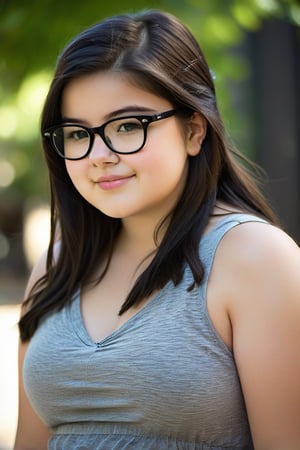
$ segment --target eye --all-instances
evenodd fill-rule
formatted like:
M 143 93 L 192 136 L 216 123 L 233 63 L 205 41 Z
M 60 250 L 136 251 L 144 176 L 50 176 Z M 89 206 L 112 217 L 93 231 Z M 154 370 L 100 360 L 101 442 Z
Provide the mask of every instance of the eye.
M 65 139 L 70 140 L 78 141 L 89 138 L 89 134 L 88 134 L 87 130 L 86 130 L 82 128 L 76 128 L 66 127 L 64 133 Z
M 136 132 L 134 131 L 139 131 L 142 129 L 142 125 L 140 121 L 136 119 L 133 118 L 117 124 L 117 132 L 126 134 Z

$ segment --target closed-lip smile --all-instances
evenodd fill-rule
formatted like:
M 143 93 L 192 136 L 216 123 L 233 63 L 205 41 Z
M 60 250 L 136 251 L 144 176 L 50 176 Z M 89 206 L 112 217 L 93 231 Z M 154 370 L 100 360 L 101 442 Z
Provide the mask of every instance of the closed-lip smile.
M 130 179 L 134 177 L 134 175 L 108 175 L 106 176 L 102 176 L 98 179 L 96 183 L 98 184 L 101 189 L 105 190 L 109 190 L 118 188 L 126 184 Z

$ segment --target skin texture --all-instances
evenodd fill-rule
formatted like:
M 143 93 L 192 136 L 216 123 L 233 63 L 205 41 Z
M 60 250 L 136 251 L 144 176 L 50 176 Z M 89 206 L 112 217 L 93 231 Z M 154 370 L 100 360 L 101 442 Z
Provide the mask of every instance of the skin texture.
M 300 356 L 299 352 L 300 332 L 300 251 L 296 244 L 282 231 L 270 225 L 259 223 L 246 223 L 234 228 L 225 235 L 217 250 L 208 286 L 207 300 L 209 313 L 213 324 L 222 339 L 232 349 L 239 373 L 256 450 L 296 450 L 300 448 Z M 156 244 L 153 239 L 154 229 L 163 217 L 170 212 L 181 194 L 186 179 L 188 159 L 199 152 L 206 130 L 205 122 L 199 114 L 195 114 L 186 126 L 188 131 L 184 134 L 182 125 L 176 116 L 150 125 L 146 145 L 140 153 L 129 155 L 117 155 L 110 151 L 98 135 L 89 156 L 79 161 L 66 161 L 66 168 L 73 183 L 84 198 L 107 215 L 121 218 L 123 227 L 116 243 L 109 268 L 103 280 L 96 287 L 84 288 L 82 296 L 82 314 L 88 333 L 95 342 L 102 339 L 125 322 L 147 303 L 149 299 L 138 306 L 130 309 L 120 317 L 118 311 L 138 275 L 151 259 L 150 252 L 155 252 Z M 62 114 L 92 128 L 107 121 L 107 115 L 130 105 L 133 114 L 137 112 L 134 108 L 147 107 L 149 115 L 173 108 L 169 102 L 132 85 L 119 74 L 99 73 L 74 80 L 64 91 Z M 24 392 L 20 374 L 20 415 L 15 450 L 45 450 L 49 433 L 32 409 Z M 33 284 L 45 271 L 45 256 L 36 265 L 29 282 L 27 292 Z M 216 225 L 224 208 L 230 209 L 230 205 L 216 204 L 208 229 Z M 125 180 L 104 189 L 98 180 L 115 174 Z M 27 344 L 20 344 L 20 372 Z M 114 281 L 118 272 L 118 284 Z M 101 268 L 95 268 L 96 275 Z
M 197 140 L 187 146 L 181 129 L 178 125 L 178 119 L 174 116 L 149 125 L 147 143 L 139 153 L 128 155 L 121 155 L 111 152 L 98 135 L 91 152 L 84 160 L 72 161 L 66 161 L 67 170 L 76 188 L 86 200 L 111 217 L 123 218 L 123 222 L 137 216 L 142 220 L 150 218 L 157 221 L 172 209 L 182 191 L 185 182 L 187 170 L 187 155 L 198 153 L 200 149 Z M 119 74 L 98 73 L 74 81 L 66 88 L 63 96 L 62 111 L 64 117 L 76 118 L 78 122 L 93 127 L 105 122 L 107 115 L 114 113 L 115 117 L 125 116 L 129 114 L 140 114 L 138 107 L 146 108 L 145 114 L 153 114 L 174 108 L 169 102 L 165 100 L 131 85 Z M 117 176 L 123 179 L 123 183 L 118 187 L 117 182 L 111 183 L 111 189 L 106 190 L 108 182 L 104 187 L 98 180 L 109 176 Z M 125 107 L 130 109 L 125 113 L 115 112 Z M 204 123 L 201 135 L 205 134 Z

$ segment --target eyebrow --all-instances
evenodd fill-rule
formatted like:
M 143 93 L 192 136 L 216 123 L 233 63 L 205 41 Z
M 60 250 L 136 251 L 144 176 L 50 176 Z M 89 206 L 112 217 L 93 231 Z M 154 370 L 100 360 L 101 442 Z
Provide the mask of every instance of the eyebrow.
M 105 115 L 103 119 L 103 123 L 113 118 L 121 116 L 124 114 L 146 113 L 153 113 L 156 111 L 152 108 L 135 105 L 130 105 L 113 111 Z M 87 123 L 85 119 L 75 118 L 63 116 L 62 119 L 63 122 L 79 123 L 83 123 L 83 124 Z

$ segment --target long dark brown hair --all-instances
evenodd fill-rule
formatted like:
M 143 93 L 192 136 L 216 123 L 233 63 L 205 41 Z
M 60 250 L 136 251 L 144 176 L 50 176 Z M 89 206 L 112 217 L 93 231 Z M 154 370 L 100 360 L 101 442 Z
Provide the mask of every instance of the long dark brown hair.
M 202 149 L 198 156 L 189 159 L 189 170 L 185 189 L 172 214 L 172 219 L 152 261 L 138 279 L 121 308 L 120 314 L 161 288 L 171 279 L 176 286 L 182 278 L 185 263 L 189 265 L 194 277 L 194 285 L 199 285 L 203 278 L 203 269 L 198 252 L 199 243 L 217 198 L 243 211 L 264 217 L 274 224 L 276 220 L 244 163 L 240 161 L 242 157 L 227 141 L 217 105 L 213 80 L 205 58 L 197 42 L 187 28 L 172 15 L 158 11 L 147 11 L 136 14 L 115 16 L 93 26 L 83 32 L 67 45 L 59 58 L 55 74 L 42 112 L 41 131 L 61 122 L 61 99 L 64 88 L 72 80 L 81 76 L 101 71 L 118 71 L 126 74 L 133 83 L 170 101 L 174 108 L 188 116 L 198 111 L 207 121 L 207 132 Z M 106 262 L 102 277 L 107 269 L 113 250 L 115 240 L 122 226 L 121 221 L 107 216 L 84 200 L 74 187 L 66 171 L 64 160 L 54 152 L 48 140 L 43 137 L 43 146 L 49 173 L 51 194 L 51 237 L 47 258 L 47 269 L 45 275 L 36 283 L 27 301 L 29 308 L 19 322 L 21 340 L 26 341 L 33 335 L 42 316 L 66 305 L 76 290 L 87 283 L 98 264 Z M 53 252 L 58 230 L 60 241 L 60 249 L 54 263 Z

